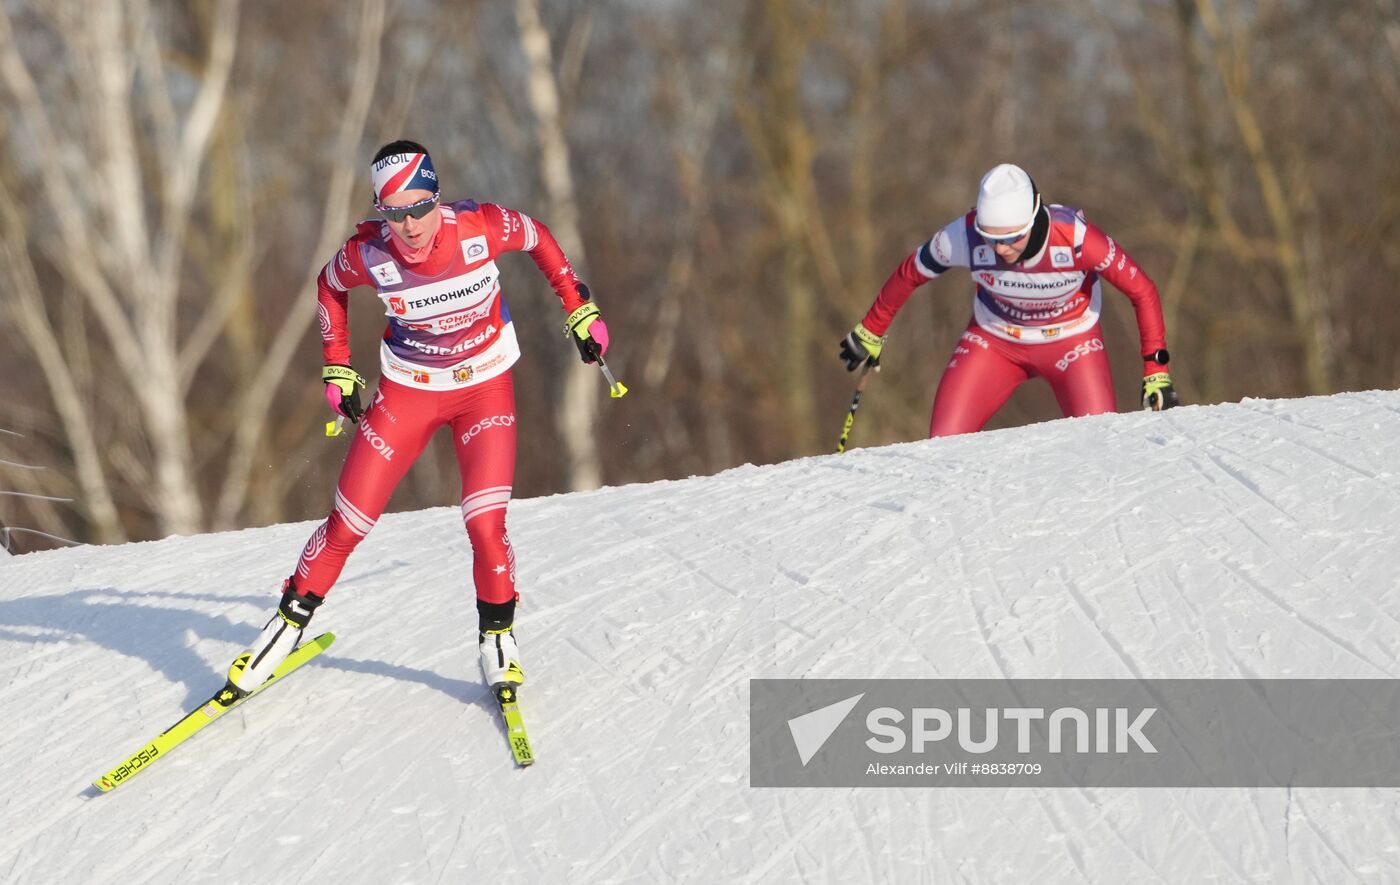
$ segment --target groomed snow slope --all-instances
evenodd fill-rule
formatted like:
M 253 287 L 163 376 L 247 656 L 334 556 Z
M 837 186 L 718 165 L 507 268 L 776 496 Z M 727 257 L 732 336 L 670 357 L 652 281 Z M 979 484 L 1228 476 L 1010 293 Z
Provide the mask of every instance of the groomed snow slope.
M 1400 809 L 1395 790 L 753 789 L 748 786 L 749 677 L 1400 677 L 1395 565 L 1400 556 L 1399 393 L 1376 392 L 1091 418 L 728 471 L 720 475 L 515 502 L 509 515 L 523 599 L 518 623 L 529 681 L 522 697 L 540 762 L 515 770 L 476 665 L 469 552 L 455 507 L 386 516 L 356 554 L 312 627 L 340 635 L 335 647 L 293 678 L 240 708 L 111 795 L 91 795 L 86 785 L 220 685 L 228 662 L 258 631 L 314 523 L 0 559 L 0 882 L 87 883 L 854 881 L 1394 880 L 1400 873 Z

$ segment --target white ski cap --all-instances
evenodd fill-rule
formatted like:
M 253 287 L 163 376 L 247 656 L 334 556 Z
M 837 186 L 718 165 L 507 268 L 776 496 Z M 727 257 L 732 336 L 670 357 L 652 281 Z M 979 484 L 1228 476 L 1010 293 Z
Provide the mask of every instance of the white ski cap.
M 1028 228 L 1039 208 L 1038 193 L 1029 175 L 1020 167 L 1010 164 L 1001 164 L 988 171 L 981 180 L 976 207 L 976 226 L 981 229 L 1001 227 Z

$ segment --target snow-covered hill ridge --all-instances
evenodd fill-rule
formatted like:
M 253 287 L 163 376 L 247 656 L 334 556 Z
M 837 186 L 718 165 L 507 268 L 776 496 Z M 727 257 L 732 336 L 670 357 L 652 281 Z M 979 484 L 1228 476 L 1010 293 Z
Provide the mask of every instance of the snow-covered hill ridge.
M 286 683 L 251 701 L 110 796 L 89 797 L 86 783 L 216 688 L 231 657 L 256 634 L 313 523 L 0 559 L 0 704 L 8 748 L 0 764 L 0 882 L 299 882 L 310 876 L 348 882 L 603 881 L 1018 881 L 1068 879 L 1391 879 L 1400 874 L 1396 795 L 1384 790 L 755 790 L 747 784 L 749 677 L 1397 677 L 1396 578 L 1400 478 L 1394 471 L 1400 393 L 1375 392 L 1098 417 L 726 471 L 720 475 L 513 502 L 509 516 L 522 594 L 519 627 L 529 681 L 522 696 L 540 763 L 515 770 L 476 667 L 469 552 L 456 507 L 387 515 L 359 549 L 312 627 L 340 635 L 335 647 Z

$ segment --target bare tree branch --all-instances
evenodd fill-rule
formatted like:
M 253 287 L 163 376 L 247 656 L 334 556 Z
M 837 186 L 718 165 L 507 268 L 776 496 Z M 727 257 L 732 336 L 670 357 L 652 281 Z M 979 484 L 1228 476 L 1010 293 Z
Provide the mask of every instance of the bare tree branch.
M 316 299 L 308 295 L 292 300 L 292 305 L 267 352 L 260 371 L 243 390 L 228 468 L 215 510 L 215 528 L 232 528 L 246 498 L 254 454 L 268 421 L 272 399 L 268 394 L 285 373 L 316 311 Z M 332 156 L 342 158 L 353 157 L 364 130 L 379 71 L 386 14 L 385 0 L 363 0 L 360 7 L 351 81 Z M 314 281 L 328 255 L 336 248 L 348 218 L 351 194 L 361 178 L 360 166 L 340 161 L 333 166 L 323 206 L 321 228 L 302 290 L 314 289 Z
M 1310 392 L 1318 394 L 1332 392 L 1332 352 L 1328 316 L 1308 278 L 1299 248 L 1300 238 L 1294 210 L 1289 202 L 1275 162 L 1267 146 L 1262 126 L 1249 101 L 1249 50 L 1246 29 L 1238 25 L 1227 32 L 1212 0 L 1196 0 L 1197 12 L 1208 36 L 1216 66 L 1223 81 L 1230 110 L 1252 165 L 1275 236 L 1274 251 L 1304 356 L 1305 374 Z
M 92 425 L 80 391 L 61 355 L 62 350 L 43 307 L 38 283 L 22 240 L 22 225 L 11 196 L 0 183 L 0 252 L 10 280 L 10 297 L 6 301 L 8 311 L 27 338 L 34 342 L 33 353 L 70 442 L 89 523 L 98 542 L 117 543 L 125 540 L 125 534 L 103 469 L 96 430 Z

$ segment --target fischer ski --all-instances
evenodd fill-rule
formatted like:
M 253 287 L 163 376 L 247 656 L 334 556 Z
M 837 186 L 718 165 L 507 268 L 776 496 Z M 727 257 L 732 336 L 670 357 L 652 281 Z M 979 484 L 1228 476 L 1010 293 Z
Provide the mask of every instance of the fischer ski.
M 514 685 L 506 683 L 495 687 L 493 693 L 499 706 L 506 728 L 508 742 L 516 763 L 522 767 L 532 765 L 535 759 L 523 718 L 518 705 L 518 696 Z
M 94 781 L 93 785 L 102 792 L 110 792 L 232 709 L 280 680 L 330 647 L 335 638 L 334 634 L 327 632 L 298 647 L 279 665 L 268 680 L 251 692 L 241 695 L 232 686 L 227 684 L 207 700 L 120 764 Z

